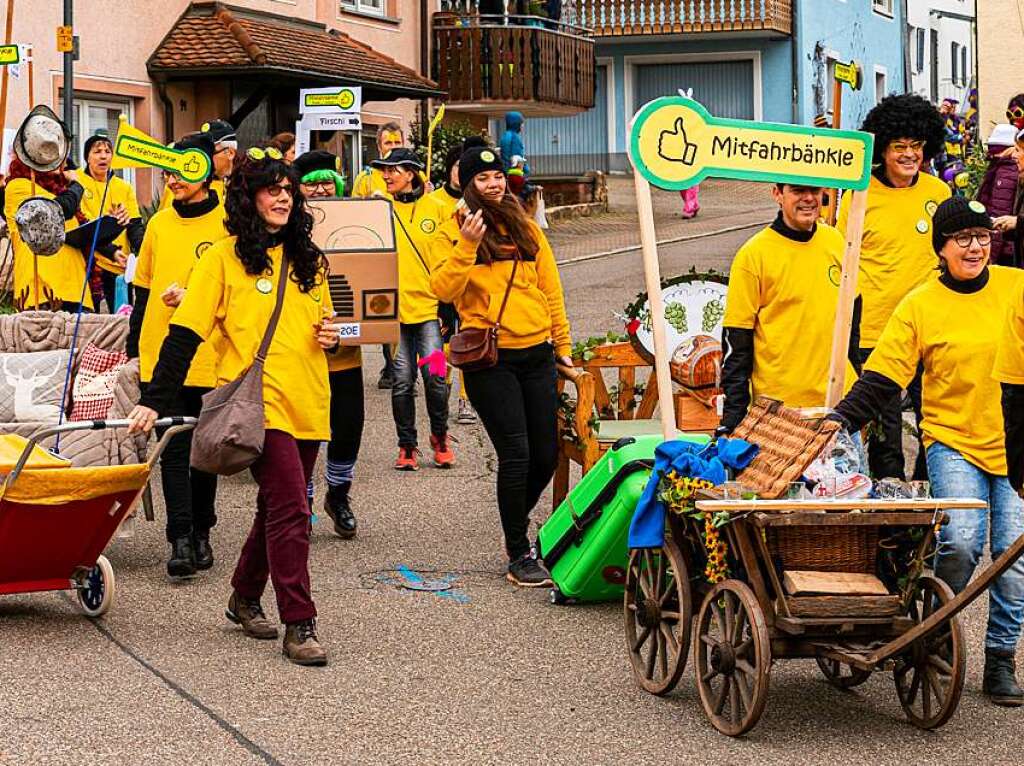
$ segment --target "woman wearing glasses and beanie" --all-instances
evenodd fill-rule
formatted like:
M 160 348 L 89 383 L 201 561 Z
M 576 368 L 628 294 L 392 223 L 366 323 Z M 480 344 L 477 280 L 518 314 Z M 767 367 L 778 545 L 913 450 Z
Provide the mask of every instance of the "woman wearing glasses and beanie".
M 308 565 L 310 538 L 310 513 L 305 492 L 322 442 L 330 439 L 327 353 L 338 346 L 337 331 L 324 321 L 334 313 L 326 283 L 326 258 L 310 239 L 314 221 L 298 191 L 298 180 L 277 149 L 249 149 L 231 176 L 226 203 L 228 236 L 210 247 L 195 266 L 183 299 L 174 314 L 148 389 L 129 417 L 132 431 L 149 432 L 160 413 L 165 413 L 181 388 L 199 345 L 216 334 L 219 353 L 218 385 L 234 380 L 251 366 L 274 311 L 279 280 L 286 279 L 282 311 L 267 354 L 262 377 L 266 431 L 263 452 L 251 469 L 259 488 L 254 521 L 235 569 L 226 616 L 252 638 L 273 640 L 279 633 L 263 612 L 260 600 L 269 578 L 273 582 L 280 618 L 287 625 L 282 650 L 288 660 L 301 665 L 325 665 L 328 656 L 318 641 Z
M 1024 273 L 1017 269 L 989 265 L 992 221 L 980 203 L 954 197 L 943 202 L 935 212 L 931 239 L 939 260 L 939 277 L 929 279 L 900 302 L 882 333 L 857 383 L 830 416 L 851 432 L 859 430 L 908 385 L 923 364 L 922 394 L 923 410 L 922 427 L 932 493 L 936 498 L 967 497 L 987 501 L 988 509 L 951 511 L 949 523 L 940 528 L 934 571 L 957 594 L 967 585 L 989 539 L 993 560 L 1024 533 L 1024 504 L 1009 484 L 1000 385 L 993 377 L 993 365 L 1003 343 L 1007 314 L 1024 289 Z M 995 704 L 1013 706 L 1024 704 L 1024 694 L 1015 680 L 1014 655 L 1024 619 L 1024 558 L 991 585 L 983 690 Z
M 459 178 L 467 209 L 444 222 L 432 242 L 434 263 L 430 285 L 441 300 L 455 303 L 463 328 L 491 329 L 499 323 L 497 364 L 490 368 L 463 372 L 467 393 L 494 446 L 498 459 L 497 490 L 499 511 L 509 560 L 507 578 L 516 585 L 536 588 L 551 584 L 550 576 L 533 555 L 528 537 L 529 515 L 553 476 L 557 458 L 557 422 L 556 360 L 572 367 L 570 331 L 557 266 L 549 242 L 536 224 L 526 216 L 517 198 L 509 193 L 501 161 L 494 149 L 474 147 L 465 152 L 459 162 Z

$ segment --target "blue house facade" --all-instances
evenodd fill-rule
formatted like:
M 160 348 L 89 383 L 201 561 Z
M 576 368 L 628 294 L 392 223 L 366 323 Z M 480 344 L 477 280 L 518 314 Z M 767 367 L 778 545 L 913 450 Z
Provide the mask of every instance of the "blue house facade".
M 898 0 L 580 0 L 563 3 L 563 18 L 595 31 L 598 86 L 594 109 L 570 118 L 528 118 L 523 136 L 534 173 L 550 175 L 576 174 L 591 169 L 612 172 L 627 171 L 626 137 L 631 116 L 645 103 L 658 97 L 692 89 L 692 95 L 718 116 L 811 125 L 816 115 L 831 110 L 833 63 L 856 60 L 865 71 L 862 90 L 843 94 L 842 126 L 855 128 L 881 95 L 904 91 L 904 21 Z

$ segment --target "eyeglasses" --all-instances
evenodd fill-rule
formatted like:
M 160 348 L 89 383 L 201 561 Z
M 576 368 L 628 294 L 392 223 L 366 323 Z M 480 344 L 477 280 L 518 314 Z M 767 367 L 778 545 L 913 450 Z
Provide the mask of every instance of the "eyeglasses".
M 952 237 L 953 241 L 960 247 L 965 249 L 970 247 L 973 240 L 977 240 L 980 247 L 985 247 L 991 244 L 991 232 L 986 231 L 978 233 L 964 232 L 958 233 Z
M 166 183 L 176 179 L 180 180 L 181 178 L 180 174 L 174 171 L 162 170 L 162 176 Z
M 301 184 L 304 193 L 308 195 L 316 193 L 329 193 L 333 194 L 335 190 L 335 183 L 332 181 L 318 181 L 320 182 L 306 183 Z
M 908 151 L 912 151 L 916 154 L 922 152 L 926 142 L 920 140 L 910 141 L 911 142 L 895 141 L 890 143 L 890 148 L 898 154 L 902 154 Z
M 290 196 L 294 194 L 294 189 L 290 183 L 285 184 L 279 183 L 275 183 L 264 188 L 271 197 L 277 197 L 286 192 Z
M 1012 108 L 1007 110 L 1006 113 L 1007 118 L 1012 122 L 1012 121 L 1020 119 L 1024 119 L 1024 107 L 1016 106 Z
M 246 155 L 249 159 L 256 161 L 262 161 L 267 159 L 278 160 L 283 160 L 283 155 L 276 147 L 267 147 L 266 149 L 258 147 L 253 147 L 247 150 Z

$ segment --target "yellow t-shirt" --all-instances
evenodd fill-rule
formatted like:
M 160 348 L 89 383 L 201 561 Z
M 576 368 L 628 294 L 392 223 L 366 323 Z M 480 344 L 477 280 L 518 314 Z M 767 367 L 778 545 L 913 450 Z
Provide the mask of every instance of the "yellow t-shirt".
M 1002 337 L 997 352 L 992 375 L 996 381 L 1017 385 L 1024 385 L 1024 279 L 1011 298 L 1007 310 Z
M 939 204 L 951 195 L 949 187 L 936 177 L 921 172 L 914 186 L 893 189 L 871 176 L 861 249 L 858 288 L 863 300 L 861 348 L 872 348 L 876 345 L 887 322 L 898 304 L 909 292 L 935 274 L 938 261 L 932 245 L 932 217 Z M 838 221 L 838 228 L 845 235 L 849 211 L 848 197 L 844 200 Z
M 125 206 L 130 220 L 141 217 L 134 189 L 124 179 L 114 176 L 110 181 L 103 212 L 109 214 L 112 209 L 119 204 Z M 105 181 L 97 181 L 85 171 L 79 173 L 79 181 L 85 190 L 80 205 L 80 210 L 90 221 L 102 215 L 99 208 L 103 196 Z M 97 252 L 94 260 L 102 269 L 115 274 L 123 274 L 125 268 Z M 128 253 L 130 249 L 126 231 L 122 231 L 112 244 Z
M 723 325 L 754 331 L 754 363 L 751 381 L 752 396 L 769 396 L 797 408 L 824 406 L 828 382 L 830 359 L 845 243 L 845 238 L 831 227 L 820 223 L 808 243 L 792 240 L 770 228 L 763 229 L 741 247 L 732 263 Z M 847 363 L 844 391 L 848 391 L 856 379 L 856 371 Z
M 272 271 L 256 276 L 248 274 L 235 252 L 236 237 L 231 236 L 220 240 L 208 249 L 193 269 L 185 296 L 170 322 L 191 330 L 205 340 L 219 332 L 218 385 L 235 380 L 252 364 L 274 309 L 283 253 L 281 245 L 269 251 Z M 316 341 L 314 326 L 333 311 L 325 274 L 321 283 L 308 293 L 302 292 L 292 278 L 288 278 L 281 316 L 270 346 L 264 368 L 263 385 L 266 428 L 284 431 L 301 440 L 326 440 L 330 439 L 329 410 L 330 395 L 326 355 Z
M 38 269 L 39 292 L 38 303 L 45 303 L 49 301 L 48 293 L 52 293 L 54 298 L 66 303 L 77 303 L 82 299 L 86 308 L 93 308 L 91 290 L 83 288 L 85 280 L 85 256 L 77 249 L 65 244 L 55 255 L 35 257 L 19 236 L 15 218 L 18 209 L 29 197 L 36 196 L 52 199 L 56 196 L 36 183 L 34 195 L 30 179 L 16 178 L 6 184 L 4 212 L 8 225 L 14 256 L 13 280 L 14 284 L 14 300 L 21 300 L 27 309 L 37 304 L 34 261 Z M 65 231 L 73 230 L 81 224 L 73 217 L 65 222 Z
M 1024 280 L 1024 271 L 991 265 L 989 282 L 980 291 L 970 294 L 956 293 L 937 280 L 931 280 L 914 290 L 900 303 L 865 366 L 865 370 L 879 373 L 905 388 L 915 376 L 919 360 L 924 366 L 922 393 L 922 430 L 926 447 L 937 442 L 957 451 L 967 460 L 988 473 L 1000 476 L 1007 475 L 1000 387 L 992 374 L 998 348 L 1003 339 L 1005 319 L 1012 300 L 1020 296 Z
M 566 313 L 558 269 L 551 247 L 541 229 L 531 222 L 531 229 L 540 247 L 535 260 L 519 262 L 498 336 L 499 348 L 527 348 L 550 340 L 559 356 L 569 356 L 571 352 L 570 328 Z M 434 263 L 431 284 L 439 299 L 454 303 L 463 328 L 492 328 L 497 320 L 503 298 L 513 271 L 514 260 L 493 261 L 489 264 L 477 264 L 477 246 L 461 238 L 459 221 L 454 217 L 445 221 L 431 243 Z
M 228 235 L 224 224 L 225 212 L 222 203 L 215 208 L 204 215 L 188 218 L 180 216 L 174 208 L 159 211 L 150 219 L 140 251 L 133 284 L 152 291 L 146 307 L 139 338 L 140 381 L 149 383 L 162 345 L 176 308 L 165 305 L 160 296 L 173 283 L 186 288 L 195 265 L 206 250 Z M 184 385 L 211 388 L 217 385 L 217 361 L 216 338 L 200 345 L 190 367 Z
M 391 196 L 387 191 L 387 187 L 382 174 L 380 170 L 370 167 L 366 167 L 357 175 L 352 190 L 351 196 L 361 198 L 367 198 L 373 196 L 374 192 L 378 192 L 390 200 Z
M 430 285 L 430 274 L 432 267 L 430 243 L 442 220 L 441 211 L 436 202 L 427 196 L 422 196 L 416 201 L 407 203 L 394 201 L 395 233 L 398 252 L 399 292 L 399 321 L 404 324 L 413 324 L 438 319 L 438 300 Z
M 427 196 L 436 202 L 440 208 L 442 220 L 447 220 L 453 216 L 457 205 L 461 197 L 453 198 L 443 186 L 440 188 L 436 189 Z

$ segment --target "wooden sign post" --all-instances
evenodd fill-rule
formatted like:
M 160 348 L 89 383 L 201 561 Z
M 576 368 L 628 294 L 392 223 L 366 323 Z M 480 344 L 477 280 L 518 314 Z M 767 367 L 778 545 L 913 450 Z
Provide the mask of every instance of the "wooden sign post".
M 863 83 L 863 70 L 855 61 L 848 64 L 837 62 L 834 66 L 833 117 L 831 128 L 841 129 L 843 92 L 844 85 L 848 86 L 854 91 L 859 91 Z M 839 189 L 831 190 L 826 219 L 829 224 L 834 226 L 837 219 L 838 211 Z
M 873 136 L 866 133 L 712 117 L 702 105 L 688 97 L 660 97 L 641 108 L 631 121 L 628 148 L 634 174 L 640 228 L 643 264 L 651 314 L 661 423 L 666 440 L 675 437 L 675 425 L 669 361 L 672 350 L 667 348 L 659 266 L 650 185 L 678 192 L 709 177 L 855 190 L 848 227 L 848 240 L 835 327 L 828 403 L 834 404 L 831 391 L 835 388 L 842 392 L 860 253 L 860 243 L 873 148 Z

